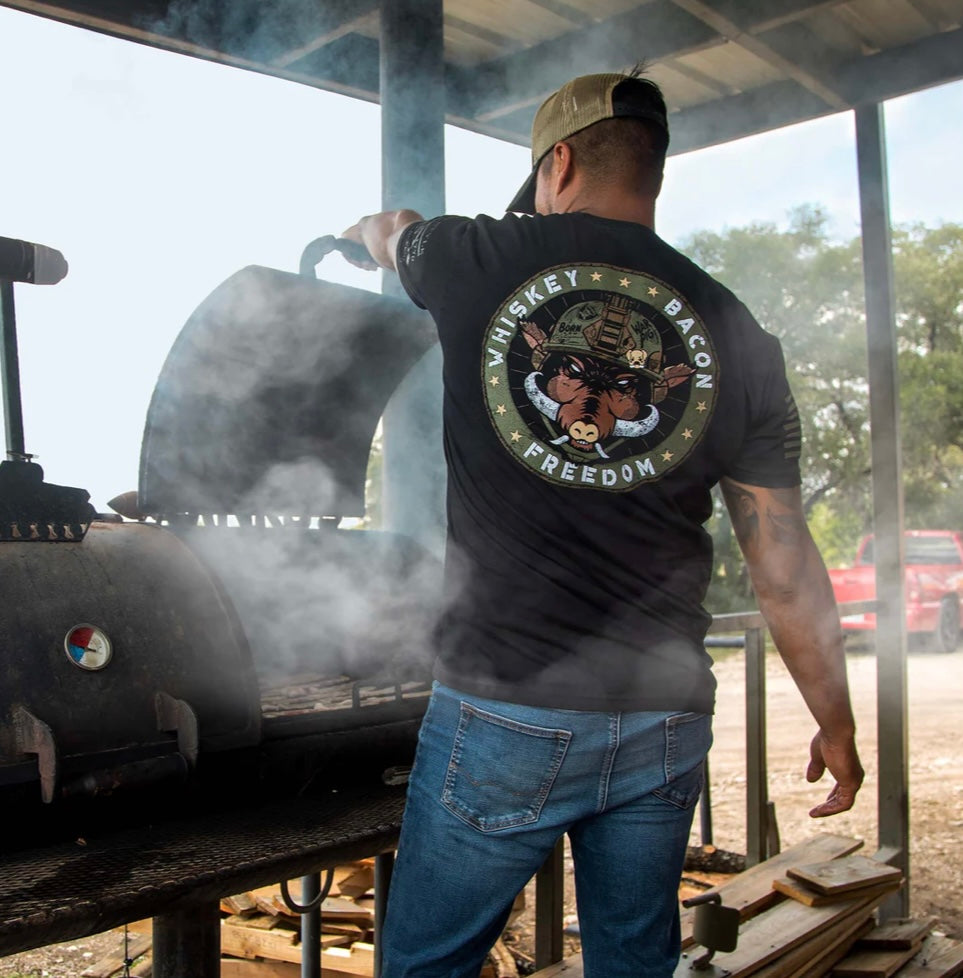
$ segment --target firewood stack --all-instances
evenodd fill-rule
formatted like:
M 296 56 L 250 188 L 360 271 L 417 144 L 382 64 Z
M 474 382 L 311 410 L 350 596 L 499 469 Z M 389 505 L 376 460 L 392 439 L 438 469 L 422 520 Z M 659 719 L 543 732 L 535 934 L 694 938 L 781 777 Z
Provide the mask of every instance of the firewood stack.
M 221 902 L 221 978 L 301 978 L 300 918 L 285 902 L 278 884 L 224 898 Z M 373 975 L 374 959 L 373 931 L 374 921 L 374 860 L 366 859 L 335 868 L 330 895 L 321 904 L 321 963 L 323 978 L 368 978 Z M 131 978 L 151 978 L 152 964 L 150 952 L 152 921 L 144 920 L 120 929 L 119 950 L 83 971 L 85 978 L 120 978 L 127 964 Z M 517 978 L 518 973 L 512 955 L 498 942 L 480 978 Z M 289 888 L 293 902 L 299 902 L 299 885 L 293 882 Z
M 701 880 L 724 880 L 705 892 L 718 892 L 723 905 L 740 911 L 739 941 L 735 951 L 716 951 L 697 945 L 693 937 L 695 909 L 681 911 L 683 955 L 676 978 L 724 973 L 729 978 L 953 978 L 963 975 L 963 943 L 935 932 L 936 918 L 878 921 L 878 906 L 904 884 L 900 870 L 858 853 L 861 840 L 821 834 L 739 874 L 704 874 Z M 279 884 L 222 900 L 221 978 L 300 978 L 300 920 L 283 900 Z M 363 860 L 335 869 L 331 893 L 322 904 L 322 972 L 325 978 L 367 978 L 373 974 L 373 860 Z M 123 950 L 84 971 L 85 978 L 113 978 L 124 973 L 125 962 L 132 978 L 150 978 L 150 920 L 127 927 Z M 517 960 L 499 940 L 481 974 L 481 978 L 518 978 Z M 533 978 L 582 978 L 581 958 L 577 954 L 537 973 Z M 679 893 L 688 896 L 700 882 L 697 875 L 685 879 Z M 298 899 L 297 886 L 292 884 L 292 897 Z
M 711 890 L 719 893 L 723 905 L 740 911 L 739 940 L 735 951 L 710 953 L 710 949 L 696 945 L 693 936 L 695 909 L 682 911 L 683 956 L 675 978 L 722 974 L 729 978 L 923 978 L 955 978 L 963 973 L 963 943 L 933 932 L 936 918 L 878 921 L 877 907 L 904 884 L 901 871 L 856 852 L 863 844 L 858 840 L 824 834 L 813 838 L 735 876 Z M 582 978 L 581 962 L 576 956 L 536 973 L 535 978 Z

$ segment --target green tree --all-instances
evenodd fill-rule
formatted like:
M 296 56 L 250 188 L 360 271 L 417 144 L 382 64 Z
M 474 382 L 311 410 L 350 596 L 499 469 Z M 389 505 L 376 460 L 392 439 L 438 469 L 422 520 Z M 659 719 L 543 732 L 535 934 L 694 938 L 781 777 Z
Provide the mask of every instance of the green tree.
M 825 213 L 808 205 L 792 211 L 785 230 L 770 224 L 695 234 L 681 249 L 739 295 L 763 326 L 780 338 L 803 425 L 803 500 L 808 519 L 828 564 L 848 562 L 859 536 L 871 527 L 871 462 L 869 428 L 869 390 L 860 240 L 838 243 L 830 240 Z M 897 327 L 899 332 L 902 441 L 907 524 L 920 527 L 963 526 L 963 302 L 963 226 L 947 225 L 932 229 L 916 226 L 894 230 L 893 251 Z M 711 594 L 712 611 L 747 608 L 752 597 L 724 509 L 718 500 L 712 530 L 717 552 L 716 574 Z

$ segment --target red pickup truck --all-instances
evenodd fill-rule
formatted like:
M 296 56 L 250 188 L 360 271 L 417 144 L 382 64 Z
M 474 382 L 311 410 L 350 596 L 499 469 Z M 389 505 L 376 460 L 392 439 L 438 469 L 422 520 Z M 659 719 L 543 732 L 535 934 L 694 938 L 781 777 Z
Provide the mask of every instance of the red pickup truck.
M 946 530 L 914 530 L 905 532 L 905 592 L 907 631 L 911 638 L 924 639 L 932 650 L 951 653 L 959 645 L 961 624 L 961 601 L 963 597 L 963 534 Z M 875 599 L 876 593 L 873 535 L 868 535 L 860 542 L 854 564 L 850 567 L 829 570 L 837 603 Z M 876 617 L 874 613 L 846 615 L 844 610 L 842 620 L 843 633 L 851 640 L 876 630 Z

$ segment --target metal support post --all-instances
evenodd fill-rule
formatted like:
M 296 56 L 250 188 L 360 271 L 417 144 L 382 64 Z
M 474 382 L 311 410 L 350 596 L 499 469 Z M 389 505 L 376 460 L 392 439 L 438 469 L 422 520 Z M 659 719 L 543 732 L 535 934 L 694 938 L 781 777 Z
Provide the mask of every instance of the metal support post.
M 385 210 L 412 208 L 428 218 L 444 213 L 444 149 L 445 81 L 443 53 L 443 0 L 383 0 L 381 7 L 380 86 L 382 133 L 382 205 Z M 440 348 L 433 347 L 414 368 L 389 403 L 384 418 L 384 528 L 408 534 L 440 557 L 444 552 L 446 478 L 442 445 L 442 392 Z M 397 276 L 386 272 L 382 286 L 386 294 L 403 295 Z
M 373 978 L 380 978 L 382 966 L 382 937 L 391 879 L 394 866 L 394 853 L 390 851 L 378 854 L 375 858 L 375 873 L 374 894 L 375 898 L 374 913 L 374 942 L 375 948 Z
M 153 978 L 218 978 L 220 971 L 220 914 L 218 901 L 185 901 L 167 913 L 153 917 L 152 932 L 153 963 L 152 970 Z
M 321 978 L 321 910 L 320 905 L 300 915 L 301 957 L 301 978 Z M 321 873 L 312 873 L 301 876 L 301 885 L 300 902 L 302 906 L 310 906 L 321 894 Z
M 770 814 L 768 792 L 766 713 L 765 636 L 763 628 L 751 628 L 746 630 L 745 653 L 746 687 L 747 824 L 747 845 L 746 858 L 747 866 L 754 866 L 769 857 L 769 830 Z
M 884 917 L 903 917 L 909 914 L 909 842 L 906 629 L 904 583 L 903 507 L 896 333 L 893 296 L 891 238 L 888 205 L 888 188 L 883 113 L 880 104 L 870 104 L 855 109 L 856 139 L 860 197 L 869 370 L 876 583 L 878 604 L 876 638 L 879 790 L 878 795 L 878 841 L 887 861 L 902 868 L 907 884 L 880 907 Z
M 703 846 L 713 846 L 713 830 L 709 759 L 707 755 L 703 764 L 704 783 L 699 802 L 700 826 L 700 839 Z
M 2 373 L 2 381 L 7 457 L 12 460 L 26 460 L 23 424 L 19 363 L 14 300 L 14 287 L 11 281 L 0 279 L 0 369 Z
M 536 897 L 535 918 L 536 922 L 535 945 L 535 968 L 540 970 L 562 960 L 564 953 L 563 936 L 564 882 L 564 837 L 558 840 L 551 854 L 536 875 Z

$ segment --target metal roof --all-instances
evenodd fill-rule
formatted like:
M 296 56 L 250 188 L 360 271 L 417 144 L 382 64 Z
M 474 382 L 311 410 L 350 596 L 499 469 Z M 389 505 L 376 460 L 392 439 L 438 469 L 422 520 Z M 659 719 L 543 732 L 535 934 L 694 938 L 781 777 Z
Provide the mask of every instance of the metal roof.
M 963 77 L 963 0 L 529 0 L 443 0 L 446 115 L 450 123 L 525 145 L 539 101 L 574 74 L 627 68 L 642 58 L 650 65 L 649 77 L 661 84 L 671 111 L 672 152 L 683 152 L 886 99 Z M 374 101 L 379 99 L 379 0 L 13 0 L 0 0 L 1 5 L 150 45 L 285 78 L 316 87 Z

